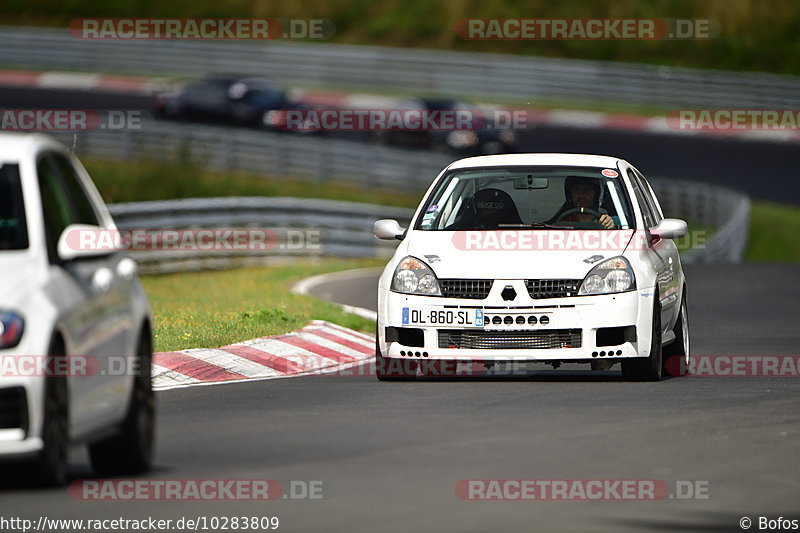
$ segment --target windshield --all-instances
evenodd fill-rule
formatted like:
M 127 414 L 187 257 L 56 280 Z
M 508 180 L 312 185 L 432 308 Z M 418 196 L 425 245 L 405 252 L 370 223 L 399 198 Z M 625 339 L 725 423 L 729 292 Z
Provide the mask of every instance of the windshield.
M 17 165 L 6 164 L 0 167 L 0 250 L 19 250 L 28 248 L 28 240 L 25 215 L 19 170 Z
M 626 192 L 617 171 L 613 169 L 562 166 L 554 167 L 535 167 L 489 168 L 475 168 L 452 171 L 441 179 L 438 186 L 426 203 L 415 227 L 419 230 L 440 231 L 519 229 L 632 229 L 635 224 Z M 611 217 L 614 225 L 600 223 L 602 217 Z

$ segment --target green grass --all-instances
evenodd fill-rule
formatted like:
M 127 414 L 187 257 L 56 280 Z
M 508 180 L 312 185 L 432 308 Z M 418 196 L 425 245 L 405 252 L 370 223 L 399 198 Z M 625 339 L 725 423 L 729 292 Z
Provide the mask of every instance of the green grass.
M 765 202 L 754 202 L 752 206 L 749 242 L 744 256 L 745 260 L 763 261 L 800 262 L 800 208 Z
M 516 0 L 336 0 L 326 2 L 311 0 L 274 0 L 267 2 L 255 0 L 175 0 L 171 2 L 112 0 L 72 0 L 58 3 L 51 0 L 5 0 L 0 7 L 3 23 L 66 27 L 72 19 L 82 17 L 270 17 L 323 18 L 332 20 L 337 27 L 332 42 L 407 47 L 420 47 L 618 61 L 627 61 L 721 69 L 762 71 L 800 74 L 800 62 L 790 59 L 800 56 L 800 40 L 796 37 L 800 23 L 800 3 L 792 0 L 606 0 L 529 0 L 523 3 Z M 720 25 L 721 33 L 711 40 L 603 41 L 558 40 L 554 41 L 511 40 L 507 41 L 469 41 L 458 38 L 453 25 L 463 18 L 502 18 L 692 18 L 711 19 Z
M 408 194 L 351 183 L 339 182 L 316 182 L 306 179 L 279 179 L 262 175 L 242 173 L 225 173 L 209 171 L 181 161 L 160 161 L 113 162 L 84 159 L 83 163 L 88 170 L 106 203 L 161 200 L 179 198 L 238 196 L 290 196 L 355 201 L 391 206 L 416 207 L 422 194 Z
M 150 300 L 154 315 L 155 351 L 166 351 L 204 347 L 211 348 L 260 337 L 286 333 L 304 326 L 312 319 L 326 320 L 357 330 L 374 333 L 374 322 L 343 311 L 337 305 L 309 296 L 292 293 L 290 289 L 293 283 L 307 277 L 327 272 L 363 267 L 384 265 L 386 260 L 374 259 L 352 260 L 298 261 L 290 266 L 248 268 L 224 271 L 185 273 L 142 277 L 142 282 Z

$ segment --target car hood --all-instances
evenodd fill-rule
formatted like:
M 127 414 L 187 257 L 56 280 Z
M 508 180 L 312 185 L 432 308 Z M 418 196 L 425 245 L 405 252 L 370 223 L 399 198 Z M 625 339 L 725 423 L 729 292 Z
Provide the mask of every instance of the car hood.
M 634 230 L 602 231 L 554 230 L 527 230 L 521 231 L 414 231 L 406 240 L 405 253 L 425 261 L 434 271 L 439 278 L 546 279 L 583 279 L 590 269 L 604 259 L 621 255 L 632 235 Z M 601 239 L 603 233 L 614 234 L 612 238 Z

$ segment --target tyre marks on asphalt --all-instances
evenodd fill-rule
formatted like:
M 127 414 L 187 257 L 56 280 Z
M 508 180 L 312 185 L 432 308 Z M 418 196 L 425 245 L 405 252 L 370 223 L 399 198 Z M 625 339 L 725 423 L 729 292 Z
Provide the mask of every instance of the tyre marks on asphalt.
M 154 354 L 153 375 L 153 385 L 156 390 L 238 381 L 269 379 L 328 372 L 370 360 L 374 355 L 374 337 L 324 321 L 314 321 L 302 329 L 288 334 L 255 339 L 214 349 L 192 349 Z

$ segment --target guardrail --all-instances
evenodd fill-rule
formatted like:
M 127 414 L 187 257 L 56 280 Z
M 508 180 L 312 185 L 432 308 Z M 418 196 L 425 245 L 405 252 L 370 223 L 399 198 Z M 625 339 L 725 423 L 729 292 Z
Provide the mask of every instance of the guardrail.
M 277 176 L 300 177 L 312 181 L 336 180 L 359 184 L 368 188 L 386 188 L 411 192 L 423 191 L 444 167 L 452 161 L 454 157 L 417 150 L 407 150 L 377 145 L 366 147 L 364 143 L 335 139 L 322 135 L 279 134 L 247 129 L 148 120 L 143 122 L 140 130 L 91 130 L 78 133 L 75 144 L 75 151 L 79 156 L 111 160 L 168 160 L 171 154 L 183 153 L 195 166 L 223 171 L 242 171 Z M 68 146 L 73 146 L 73 133 L 53 133 L 55 137 Z
M 721 186 L 692 181 L 663 178 L 654 178 L 649 180 L 657 196 L 665 216 L 686 219 L 694 226 L 699 226 L 701 231 L 709 232 L 710 236 L 706 240 L 702 234 L 692 241 L 695 247 L 681 254 L 682 261 L 689 263 L 695 262 L 700 263 L 723 262 L 737 263 L 741 261 L 747 243 L 751 202 L 746 194 Z M 696 236 L 690 235 L 690 239 Z
M 197 167 L 229 171 L 244 171 L 309 180 L 311 184 L 329 179 L 410 192 L 421 192 L 452 159 L 444 155 L 374 146 L 368 150 L 360 143 L 326 138 L 281 134 L 208 126 L 145 122 L 142 130 L 113 131 L 93 130 L 81 133 L 76 146 L 77 155 L 117 160 L 158 159 L 182 150 Z M 381 251 L 371 240 L 371 224 L 375 219 L 388 217 L 391 210 L 383 207 L 315 200 L 261 198 L 250 199 L 181 200 L 114 206 L 114 213 L 128 229 L 134 222 L 145 228 L 234 227 L 238 224 L 272 224 L 276 227 L 319 228 L 328 234 L 323 243 L 326 253 L 356 256 L 370 256 Z M 683 254 L 686 261 L 705 262 L 737 262 L 741 260 L 748 233 L 750 204 L 746 195 L 721 186 L 682 180 L 654 179 L 652 184 L 667 215 L 683 218 L 714 232 L 702 247 Z M 198 262 L 196 256 L 189 260 L 156 254 L 150 263 L 164 262 L 164 266 L 152 266 L 153 271 L 166 271 L 170 269 L 223 267 L 261 259 L 245 258 L 224 258 L 217 254 Z M 349 226 L 355 232 L 346 236 L 332 230 Z M 73 140 L 69 134 L 58 134 L 62 141 L 71 146 Z M 411 213 L 394 210 L 397 219 L 410 218 Z M 280 217 L 293 222 L 286 227 Z
M 535 104 L 537 100 L 635 103 L 666 108 L 694 107 L 727 108 L 800 108 L 800 77 L 768 74 L 742 73 L 597 61 L 557 59 L 510 55 L 329 44 L 276 42 L 258 43 L 170 40 L 79 40 L 63 29 L 0 26 L 0 55 L 4 64 L 31 67 L 108 72 L 160 73 L 171 76 L 237 72 L 271 77 L 287 85 L 397 92 L 437 93 L 492 100 L 519 100 Z
M 297 246 L 278 246 L 264 251 L 205 251 L 201 250 L 151 251 L 133 251 L 143 273 L 163 273 L 190 270 L 222 268 L 289 261 L 298 256 L 380 257 L 391 255 L 396 243 L 375 240 L 372 234 L 372 223 L 379 218 L 394 218 L 406 226 L 414 212 L 408 209 L 340 201 L 277 197 L 187 199 L 110 205 L 111 212 L 119 229 L 268 228 L 283 244 L 293 239 L 287 238 L 291 233 L 303 230 L 317 232 L 313 242 L 320 246 L 309 246 L 310 242 L 299 242 Z M 715 230 L 707 241 L 698 242 L 698 247 L 682 254 L 683 262 L 737 262 L 741 259 L 748 232 L 749 200 L 745 195 L 719 186 L 701 185 L 698 191 L 696 183 L 677 180 L 656 179 L 652 182 L 666 215 L 687 218 L 695 223 Z
M 235 71 L 267 74 L 287 84 L 309 87 L 356 86 L 360 89 L 468 94 L 480 98 L 523 98 L 552 97 L 602 101 L 623 100 L 666 106 L 753 106 L 800 107 L 800 77 L 727 73 L 597 62 L 483 54 L 303 43 L 270 43 L 264 44 L 191 41 L 86 41 L 75 39 L 64 29 L 0 27 L 0 47 L 6 64 L 35 67 L 113 71 L 162 72 L 169 75 Z M 75 150 L 80 156 L 117 160 L 158 159 L 172 153 L 185 152 L 195 165 L 225 171 L 243 171 L 316 180 L 336 180 L 416 192 L 423 190 L 451 159 L 446 155 L 376 146 L 365 149 L 363 144 L 318 136 L 274 134 L 261 131 L 149 121 L 143 121 L 141 131 L 95 130 L 81 133 Z M 704 248 L 684 254 L 689 261 L 740 261 L 746 241 L 749 219 L 749 199 L 726 188 L 692 182 L 662 182 L 654 183 L 666 212 L 716 230 Z M 364 225 L 355 241 L 332 236 L 327 248 L 345 254 L 371 254 L 355 245 L 371 229 Z M 206 203 L 206 209 L 216 212 L 219 224 L 237 209 L 217 200 L 219 207 Z M 188 217 L 201 225 L 209 223 L 202 213 L 195 211 Z M 71 134 L 57 134 L 65 144 L 72 145 Z M 168 213 L 178 204 L 162 204 L 162 213 Z M 263 205 L 254 210 L 269 213 L 272 208 Z M 369 219 L 386 216 L 382 207 L 377 215 Z M 214 261 L 228 262 L 217 256 Z
M 227 268 L 289 261 L 299 256 L 377 257 L 391 255 L 395 244 L 377 240 L 372 234 L 372 223 L 379 218 L 395 218 L 406 225 L 414 212 L 408 209 L 342 201 L 286 197 L 226 197 L 219 198 L 189 199 L 113 204 L 109 208 L 120 230 L 158 230 L 214 228 L 255 228 L 268 230 L 273 238 L 270 249 L 245 251 L 241 250 L 219 251 L 214 250 L 188 249 L 131 252 L 143 273 L 164 273 L 191 270 Z

